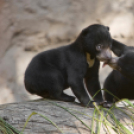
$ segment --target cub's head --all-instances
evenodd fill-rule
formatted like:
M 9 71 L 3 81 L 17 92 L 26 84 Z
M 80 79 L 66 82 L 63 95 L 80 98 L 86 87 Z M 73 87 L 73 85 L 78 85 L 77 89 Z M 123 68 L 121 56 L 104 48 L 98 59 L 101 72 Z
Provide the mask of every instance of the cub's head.
M 111 59 L 111 52 L 110 50 L 112 46 L 112 39 L 109 32 L 109 28 L 105 26 L 97 24 L 93 24 L 95 25 L 91 25 L 83 30 L 82 31 L 79 37 L 78 36 L 78 41 L 81 43 L 83 50 L 91 55 L 91 58 L 95 58 L 95 57 L 99 59 L 101 61 L 106 61 L 110 59 Z
M 131 72 L 133 72 L 134 68 L 134 52 L 129 52 L 127 53 L 126 53 L 120 57 L 115 57 L 111 58 L 108 62 L 104 63 L 107 64 L 115 70 L 117 70 L 123 73 L 128 72 L 129 73 L 131 69 Z
M 115 40 L 113 40 L 112 49 L 113 52 L 115 52 L 113 53 L 119 57 L 114 57 L 110 59 L 111 60 L 105 62 L 104 65 L 107 64 L 115 70 L 117 70 L 123 73 L 124 72 L 129 72 L 131 69 L 131 73 L 134 69 L 134 47 L 128 46 L 125 45 Z

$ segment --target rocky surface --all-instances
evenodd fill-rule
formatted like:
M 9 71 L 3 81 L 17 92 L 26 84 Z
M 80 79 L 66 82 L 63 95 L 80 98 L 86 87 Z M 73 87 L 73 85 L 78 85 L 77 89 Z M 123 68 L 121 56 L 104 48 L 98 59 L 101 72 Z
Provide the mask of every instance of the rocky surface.
M 122 108 L 121 107 L 122 111 L 116 108 L 110 110 L 114 113 L 114 119 L 112 115 L 113 114 L 107 113 L 108 109 L 102 110 L 98 109 L 98 112 L 97 109 L 93 118 L 94 110 L 94 108 L 84 108 L 77 104 L 64 102 L 55 101 L 43 100 L 45 101 L 38 100 L 40 101 L 23 102 L 10 104 L 0 105 L 0 112 L 1 118 L 3 118 L 6 122 L 11 124 L 14 127 L 20 131 L 22 131 L 24 127 L 24 125 L 28 118 L 33 112 L 35 113 L 41 114 L 39 115 L 35 114 L 31 117 L 24 130 L 24 134 L 89 134 L 91 133 L 91 129 L 93 126 L 93 133 L 98 133 L 99 126 L 101 122 L 100 133 L 101 134 L 115 134 L 120 133 L 125 134 L 127 129 L 128 134 L 129 133 L 134 133 L 134 127 L 132 123 L 134 121 L 129 117 L 133 115 L 132 114 L 127 108 Z M 50 122 L 48 121 L 51 121 L 56 124 L 56 126 L 63 132 L 61 132 Z M 119 127 L 120 126 L 117 121 L 118 120 L 123 126 L 123 127 Z M 114 132 L 114 128 L 119 130 Z M 106 122 L 105 117 L 107 117 L 107 121 Z M 101 121 L 99 123 L 96 121 Z M 93 123 L 93 119 L 94 121 L 94 126 Z M 45 118 L 41 117 L 44 116 Z M 130 110 L 133 111 L 133 109 Z M 123 128 L 124 127 L 124 129 L 120 129 Z M 118 123 L 118 127 L 117 126 Z
M 31 99 L 36 97 L 32 96 L 26 92 L 24 86 L 23 82 L 24 72 L 31 58 L 39 52 L 60 46 L 68 44 L 75 39 L 82 29 L 91 24 L 96 23 L 100 23 L 109 26 L 112 37 L 113 37 L 129 45 L 134 45 L 134 0 L 115 0 L 111 1 L 103 0 L 85 1 L 81 0 L 57 0 L 55 3 L 55 0 L 25 0 L 27 1 L 19 0 L 0 0 L 0 95 L 0 103 L 5 103 L 10 102 L 21 101 Z M 100 78 L 101 84 L 110 70 L 108 67 L 100 70 Z

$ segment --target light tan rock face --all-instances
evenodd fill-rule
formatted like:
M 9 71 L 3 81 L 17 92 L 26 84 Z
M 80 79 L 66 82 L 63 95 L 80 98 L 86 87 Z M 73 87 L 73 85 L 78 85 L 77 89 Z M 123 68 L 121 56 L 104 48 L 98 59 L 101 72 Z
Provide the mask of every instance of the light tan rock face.
M 112 0 L 114 1 L 100 0 L 87 1 L 79 0 L 44 0 L 0 0 L 0 103 L 4 103 L 25 100 L 34 97 L 26 93 L 23 82 L 24 72 L 26 68 L 32 57 L 41 51 L 47 50 L 59 46 L 68 44 L 75 39 L 82 29 L 91 24 L 96 23 L 100 23 L 109 26 L 112 37 L 116 38 L 125 43 L 129 45 L 134 45 L 134 1 L 132 0 Z M 102 69 L 100 79 L 102 84 L 106 75 Z M 109 69 L 104 69 L 108 71 L 109 73 Z

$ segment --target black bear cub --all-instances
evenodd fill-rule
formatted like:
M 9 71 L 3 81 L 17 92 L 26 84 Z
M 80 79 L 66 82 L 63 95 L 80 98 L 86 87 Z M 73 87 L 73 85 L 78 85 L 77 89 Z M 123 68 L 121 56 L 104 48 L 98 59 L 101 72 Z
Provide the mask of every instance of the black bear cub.
M 69 86 L 73 92 L 78 99 L 84 107 L 85 106 L 91 107 L 93 106 L 86 91 L 84 87 L 84 81 L 88 91 L 92 96 L 99 90 L 100 90 L 100 84 L 98 78 L 99 65 L 100 66 L 99 60 L 105 61 L 110 59 L 111 57 L 111 53 L 110 48 L 112 44 L 112 40 L 109 33 L 109 28 L 102 25 L 96 24 L 95 24 L 88 27 L 83 30 L 82 31 L 78 37 L 72 44 L 54 49 L 47 51 L 42 52 L 35 56 L 30 63 L 26 69 L 24 81 L 26 90 L 30 92 L 32 94 L 36 94 L 42 97 L 71 102 L 75 101 L 75 97 L 70 96 L 64 93 L 63 90 L 67 89 Z M 103 101 L 101 92 L 98 93 L 94 99 L 94 100 L 99 102 Z
M 104 84 L 104 88 L 108 90 L 113 94 L 120 99 L 126 98 L 130 99 L 134 99 L 134 47 L 128 46 L 125 45 L 121 43 L 114 40 L 113 39 L 112 49 L 113 51 L 118 57 L 113 58 L 107 62 L 106 63 L 114 69 L 109 75 L 106 79 Z M 116 101 L 116 100 L 113 96 L 106 92 L 105 91 L 104 96 L 105 98 L 108 102 L 104 104 L 106 108 L 107 107 L 111 107 L 109 106 L 113 103 L 112 102 Z

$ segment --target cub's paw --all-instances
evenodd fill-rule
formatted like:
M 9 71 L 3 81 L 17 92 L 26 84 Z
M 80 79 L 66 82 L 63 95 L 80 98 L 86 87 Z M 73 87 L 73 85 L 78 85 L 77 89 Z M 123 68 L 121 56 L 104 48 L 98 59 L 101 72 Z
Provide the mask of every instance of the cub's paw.
M 93 103 L 95 102 L 96 105 L 99 105 L 99 103 L 95 101 L 91 101 L 87 104 L 82 104 L 82 106 L 89 108 L 94 108 L 95 106 Z
M 99 104 L 105 108 L 111 108 L 114 104 L 114 103 L 106 101 L 104 101 Z

